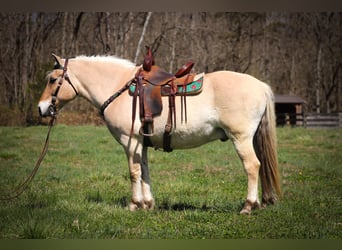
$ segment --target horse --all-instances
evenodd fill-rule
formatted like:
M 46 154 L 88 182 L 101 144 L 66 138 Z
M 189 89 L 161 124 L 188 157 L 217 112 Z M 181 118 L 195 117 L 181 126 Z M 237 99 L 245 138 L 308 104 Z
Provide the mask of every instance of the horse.
M 227 141 L 231 140 L 244 168 L 247 178 L 247 196 L 240 212 L 242 214 L 250 214 L 252 210 L 265 207 L 278 201 L 281 196 L 281 191 L 277 157 L 277 147 L 275 122 L 274 95 L 269 85 L 247 74 L 224 70 L 204 73 L 202 92 L 198 95 L 187 96 L 187 122 L 182 124 L 178 122 L 177 127 L 173 132 L 171 145 L 173 149 L 178 150 L 196 147 L 215 140 Z M 140 121 L 137 113 L 132 133 L 132 96 L 121 88 L 133 79 L 136 73 L 141 67 L 128 60 L 114 56 L 87 56 L 81 55 L 70 59 L 62 58 L 53 54 L 55 66 L 47 75 L 47 84 L 40 98 L 38 106 L 39 113 L 42 117 L 53 116 L 55 111 L 54 105 L 60 110 L 65 104 L 79 96 L 86 99 L 99 109 L 113 93 L 118 93 L 115 100 L 108 105 L 103 113 L 103 118 L 107 127 L 113 136 L 122 146 L 127 156 L 131 185 L 132 197 L 128 207 L 131 212 L 138 209 L 149 210 L 154 208 L 155 203 L 151 188 L 147 156 L 148 148 L 144 143 L 143 138 L 139 132 Z M 149 139 L 156 149 L 163 147 L 163 136 L 165 123 L 168 113 L 164 108 L 160 116 L 154 118 L 154 134 Z M 262 201 L 260 204 L 258 189 L 260 179 Z M 163 97 L 163 106 L 168 107 L 167 98 Z M 176 109 L 180 108 L 180 101 L 176 98 Z M 179 111 L 176 116 L 177 121 L 181 120 Z

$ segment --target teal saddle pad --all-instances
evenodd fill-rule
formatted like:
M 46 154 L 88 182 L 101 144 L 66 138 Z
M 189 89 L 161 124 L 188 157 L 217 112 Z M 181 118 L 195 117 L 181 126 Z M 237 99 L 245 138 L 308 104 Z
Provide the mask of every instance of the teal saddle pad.
M 184 86 L 182 85 L 177 85 L 177 91 L 176 95 L 180 95 L 185 93 L 187 95 L 195 95 L 200 93 L 202 89 L 203 83 L 203 76 L 198 79 L 185 85 L 185 92 L 184 90 Z M 169 88 L 170 90 L 170 85 L 163 85 L 165 86 L 160 86 L 161 88 L 161 95 L 167 95 L 170 93 Z M 129 94 L 132 95 L 134 94 L 136 87 L 135 83 L 129 86 Z

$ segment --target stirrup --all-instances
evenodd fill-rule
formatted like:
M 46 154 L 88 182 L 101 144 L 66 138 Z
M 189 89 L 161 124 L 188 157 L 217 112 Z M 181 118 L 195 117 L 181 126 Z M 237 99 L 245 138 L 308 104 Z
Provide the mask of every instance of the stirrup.
M 152 133 L 150 133 L 146 134 L 148 133 L 143 133 L 142 129 L 140 129 L 139 134 L 143 136 L 150 137 L 154 135 L 153 131 Z
M 144 127 L 146 124 L 143 126 L 142 125 L 139 131 L 139 134 L 143 136 L 150 137 L 154 135 L 154 132 L 153 127 L 150 123 L 150 126 L 145 127 L 147 128 Z M 145 129 L 149 132 L 147 133 L 144 132 Z

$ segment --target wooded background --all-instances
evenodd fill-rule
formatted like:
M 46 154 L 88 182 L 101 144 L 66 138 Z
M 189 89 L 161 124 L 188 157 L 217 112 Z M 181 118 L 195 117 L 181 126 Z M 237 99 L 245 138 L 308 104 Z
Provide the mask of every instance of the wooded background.
M 140 65 L 145 53 L 145 45 L 150 46 L 154 52 L 156 63 L 167 71 L 174 72 L 191 58 L 195 63 L 194 72 L 209 72 L 219 70 L 231 70 L 250 74 L 268 83 L 275 93 L 296 95 L 306 100 L 306 112 L 328 113 L 341 111 L 342 53 L 342 13 L 327 12 L 321 13 L 272 12 L 258 13 L 226 13 L 200 12 L 190 13 L 168 12 L 150 13 L 144 12 L 95 12 L 66 13 L 0 13 L 0 125 L 21 125 L 36 124 L 40 122 L 37 111 L 37 105 L 39 97 L 46 84 L 46 72 L 51 70 L 54 62 L 51 56 L 52 52 L 64 57 L 71 57 L 79 55 L 113 55 L 133 61 Z M 66 113 L 79 114 L 78 118 L 74 115 L 73 120 L 80 123 L 90 123 L 99 119 L 97 110 L 83 100 L 77 100 L 66 107 Z

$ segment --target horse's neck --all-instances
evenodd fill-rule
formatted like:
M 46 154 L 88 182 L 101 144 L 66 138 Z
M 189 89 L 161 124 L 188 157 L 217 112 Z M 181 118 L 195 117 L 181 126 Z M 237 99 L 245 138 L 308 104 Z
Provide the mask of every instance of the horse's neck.
M 84 97 L 98 108 L 113 94 L 123 86 L 127 82 L 134 77 L 135 72 L 137 71 L 137 67 L 134 66 L 130 67 L 119 65 L 115 65 L 107 63 L 94 62 L 88 63 L 80 62 L 74 64 L 74 68 L 72 73 L 74 74 L 78 81 L 78 86 L 80 95 Z

